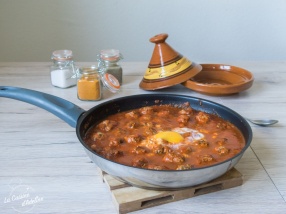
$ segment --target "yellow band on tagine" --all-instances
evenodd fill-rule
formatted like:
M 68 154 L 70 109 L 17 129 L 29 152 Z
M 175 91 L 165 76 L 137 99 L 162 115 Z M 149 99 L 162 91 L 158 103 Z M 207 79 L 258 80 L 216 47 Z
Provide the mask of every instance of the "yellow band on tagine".
M 147 79 L 151 80 L 154 79 L 158 79 L 168 77 L 178 73 L 186 69 L 190 66 L 191 66 L 192 62 L 187 59 L 188 58 L 183 57 L 177 61 L 173 63 L 162 67 L 154 68 L 147 68 L 145 73 L 144 78 Z

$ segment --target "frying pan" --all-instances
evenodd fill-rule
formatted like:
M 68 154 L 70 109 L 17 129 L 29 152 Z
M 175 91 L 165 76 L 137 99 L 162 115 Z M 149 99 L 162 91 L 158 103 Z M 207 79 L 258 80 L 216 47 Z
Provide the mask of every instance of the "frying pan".
M 127 96 L 111 100 L 100 104 L 87 111 L 68 101 L 52 95 L 36 91 L 22 88 L 5 86 L 0 86 L 0 97 L 6 97 L 26 102 L 35 105 L 52 113 L 60 118 L 76 129 L 77 136 L 87 154 L 96 165 L 104 171 L 116 178 L 137 187 L 149 189 L 158 189 L 162 190 L 169 189 L 178 189 L 198 185 L 212 180 L 222 175 L 235 166 L 241 158 L 246 150 L 250 145 L 252 138 L 252 131 L 246 120 L 240 115 L 234 111 L 220 104 L 204 99 L 184 95 L 166 94 L 147 94 Z M 215 114 L 232 123 L 241 131 L 245 140 L 246 144 L 242 151 L 232 158 L 220 163 L 210 166 L 186 170 L 156 170 L 139 168 L 125 165 L 106 159 L 98 154 L 87 146 L 83 140 L 86 133 L 89 128 L 109 115 L 122 111 L 138 108 L 145 106 L 166 104 L 177 105 L 181 105 L 189 101 L 192 108 L 209 113 Z

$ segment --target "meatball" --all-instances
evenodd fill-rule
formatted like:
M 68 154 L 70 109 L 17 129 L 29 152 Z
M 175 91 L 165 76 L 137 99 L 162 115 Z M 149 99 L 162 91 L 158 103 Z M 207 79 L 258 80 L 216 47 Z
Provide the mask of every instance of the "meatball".
M 208 147 L 209 145 L 209 144 L 205 139 L 201 139 L 197 141 L 196 141 L 195 145 L 197 145 L 201 147 Z
M 170 111 L 168 110 L 162 110 L 164 111 L 160 111 L 156 114 L 160 117 L 164 117 L 169 115 L 170 113 Z
M 189 146 L 182 146 L 182 148 L 181 146 L 179 150 L 181 154 L 186 154 L 186 155 L 191 153 L 193 151 L 191 147 Z
M 125 139 L 127 143 L 139 143 L 141 141 L 141 137 L 138 135 L 128 135 L 130 136 L 125 136 L 124 139 Z
M 144 135 L 149 136 L 157 133 L 157 130 L 155 128 L 151 127 L 145 127 L 144 129 L 144 133 L 143 131 Z
M 149 121 L 150 122 L 146 122 L 142 123 L 142 126 L 150 127 L 154 127 L 156 125 L 154 123 Z
M 146 148 L 145 148 L 141 146 L 137 146 L 136 148 L 132 150 L 132 153 L 139 154 L 143 154 L 147 152 Z
M 175 169 L 178 170 L 187 170 L 192 168 L 192 166 L 188 164 L 183 164 L 185 165 L 180 165 Z
M 133 161 L 132 166 L 139 167 L 143 168 L 147 166 L 148 162 L 145 158 L 139 157 L 141 158 L 135 158 Z
M 143 107 L 139 109 L 139 112 L 144 115 L 147 114 L 151 114 L 153 112 L 153 108 L 151 107 L 146 106 L 148 107 Z
M 115 121 L 109 120 L 106 120 L 102 121 L 99 125 L 98 123 L 98 127 L 101 131 L 105 131 L 107 132 L 111 130 L 111 129 L 117 125 L 117 122 Z
M 96 132 L 92 134 L 91 137 L 92 140 L 95 141 L 99 140 L 104 138 L 104 134 L 101 132 Z
M 181 114 L 183 115 L 179 115 L 177 119 L 178 122 L 185 125 L 186 123 L 187 125 L 188 120 L 189 122 L 190 117 L 191 116 L 187 115 Z
M 197 122 L 203 124 L 207 123 L 209 121 L 210 117 L 207 113 L 203 112 L 199 112 L 196 117 Z
M 224 138 L 216 142 L 216 144 L 219 144 L 217 145 L 222 146 L 226 144 L 228 140 L 229 139 Z
M 116 147 L 120 145 L 121 144 L 120 139 L 112 138 L 111 140 L 110 138 L 109 145 L 111 147 Z
M 182 108 L 188 108 L 186 107 L 191 108 L 190 105 L 190 103 L 189 102 L 185 102 L 184 104 L 183 102 Z
M 151 115 L 145 114 L 146 115 L 142 115 L 139 119 L 141 121 L 150 121 L 152 119 Z
M 221 155 L 225 155 L 229 153 L 229 149 L 228 149 L 224 146 L 219 146 L 215 148 L 215 151 L 219 153 Z
M 218 129 L 225 130 L 227 128 L 227 124 L 224 122 L 218 122 L 216 126 Z
M 177 163 L 181 163 L 185 161 L 185 160 L 184 156 L 174 153 L 170 153 L 172 152 L 168 153 L 163 157 L 163 161 L 166 162 Z
M 97 147 L 97 145 L 95 144 L 91 144 L 90 147 L 92 150 L 96 151 Z
M 138 125 L 136 122 L 135 122 L 131 121 L 127 123 L 125 127 L 128 129 L 134 129 L 139 126 Z
M 161 170 L 167 170 L 170 169 L 165 166 L 153 165 L 148 165 L 147 167 L 148 169 Z
M 118 150 L 113 149 L 109 149 L 111 150 L 108 150 L 104 152 L 103 153 L 104 156 L 108 159 L 113 159 L 117 157 L 123 156 L 123 152 Z
M 186 109 L 183 109 L 178 112 L 178 114 L 183 115 L 191 115 L 192 113 L 192 109 L 190 108 Z
M 214 157 L 213 159 L 212 155 L 210 155 L 206 154 L 208 155 L 203 155 L 199 156 L 199 162 L 202 164 L 212 162 L 214 161 Z
M 161 145 L 157 145 L 152 148 L 154 149 L 152 149 L 155 154 L 165 154 L 168 150 L 169 149 L 165 146 Z
M 139 118 L 139 113 L 135 111 L 132 111 L 125 114 L 126 119 L 127 118 L 135 119 Z

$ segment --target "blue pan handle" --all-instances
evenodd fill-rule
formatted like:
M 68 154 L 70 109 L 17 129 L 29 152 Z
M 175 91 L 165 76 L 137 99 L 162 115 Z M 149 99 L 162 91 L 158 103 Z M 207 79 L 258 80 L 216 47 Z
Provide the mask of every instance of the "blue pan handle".
M 59 97 L 48 94 L 33 90 L 16 87 L 4 86 L 0 86 L 0 97 L 12 98 L 18 100 L 29 103 L 33 105 L 37 106 L 50 112 L 66 122 L 72 127 L 76 128 L 78 118 L 86 111 L 81 108 L 70 102 Z

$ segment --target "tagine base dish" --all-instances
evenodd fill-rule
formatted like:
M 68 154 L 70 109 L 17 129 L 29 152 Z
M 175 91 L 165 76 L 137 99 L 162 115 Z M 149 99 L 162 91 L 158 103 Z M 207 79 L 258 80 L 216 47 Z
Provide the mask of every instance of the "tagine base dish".
M 161 190 L 148 190 L 137 187 L 135 187 L 120 181 L 119 180 L 104 172 L 100 171 L 102 176 L 103 182 L 108 186 L 109 190 L 112 195 L 113 202 L 119 214 L 120 213 L 126 213 L 130 212 L 160 205 L 181 200 L 205 194 L 219 191 L 242 185 L 243 183 L 243 177 L 241 173 L 237 170 L 233 168 L 222 176 L 207 183 L 203 184 L 193 187 L 188 187 L 183 189 L 177 190 L 159 191 Z
M 227 95 L 241 92 L 248 89 L 252 86 L 254 79 L 252 73 L 244 69 L 235 66 L 219 64 L 201 64 L 202 68 L 202 71 L 182 84 L 183 85 L 188 88 L 201 93 L 211 95 Z

